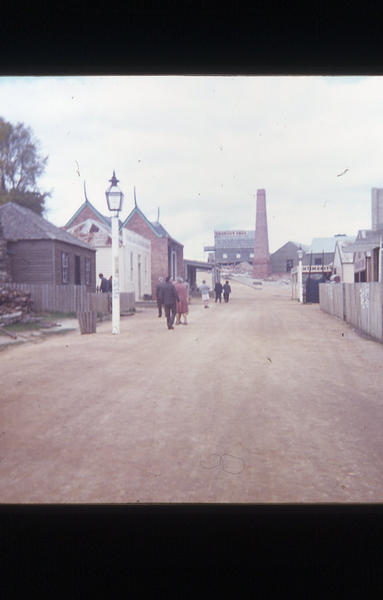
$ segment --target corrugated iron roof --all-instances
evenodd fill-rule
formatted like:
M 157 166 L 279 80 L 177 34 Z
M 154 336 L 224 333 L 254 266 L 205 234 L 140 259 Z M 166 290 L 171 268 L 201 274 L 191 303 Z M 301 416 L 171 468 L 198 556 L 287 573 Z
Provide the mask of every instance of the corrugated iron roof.
M 81 241 L 66 231 L 54 225 L 34 212 L 13 202 L 8 202 L 0 207 L 0 217 L 3 229 L 5 239 L 8 241 L 33 240 L 39 240 L 48 239 L 61 241 L 88 249 L 91 249 L 89 245 Z
M 326 253 L 331 253 L 335 251 L 335 247 L 338 240 L 353 240 L 354 238 L 347 236 L 333 236 L 335 237 L 321 238 L 313 238 L 311 245 L 307 252 L 315 254 Z

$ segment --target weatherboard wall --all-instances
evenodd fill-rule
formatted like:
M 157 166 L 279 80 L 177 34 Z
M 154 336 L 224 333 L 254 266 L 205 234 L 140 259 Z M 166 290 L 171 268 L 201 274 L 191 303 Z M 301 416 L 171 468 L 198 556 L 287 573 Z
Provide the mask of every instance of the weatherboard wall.
M 328 284 L 324 283 L 319 285 L 320 295 L 320 306 L 321 310 L 344 320 L 357 330 L 366 334 L 379 341 L 383 342 L 383 285 L 377 282 L 370 282 L 368 283 L 348 283 Z
M 47 284 L 62 285 L 61 256 L 62 252 L 66 252 L 69 257 L 69 279 L 68 284 L 75 284 L 75 256 L 80 256 L 80 268 L 81 284 L 85 284 L 85 258 L 90 258 L 90 282 L 87 287 L 90 292 L 94 292 L 96 288 L 95 275 L 95 253 L 92 249 L 88 249 L 55 240 L 22 240 L 15 242 L 8 241 L 8 250 L 10 257 L 10 267 L 12 280 L 16 283 Z

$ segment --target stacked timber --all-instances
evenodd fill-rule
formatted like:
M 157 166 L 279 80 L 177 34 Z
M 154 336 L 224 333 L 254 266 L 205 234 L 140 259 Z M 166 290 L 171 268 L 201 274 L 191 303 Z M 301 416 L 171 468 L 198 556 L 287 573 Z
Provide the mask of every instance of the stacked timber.
M 0 287 L 0 323 L 5 323 L 9 324 L 21 321 L 25 318 L 25 316 L 32 312 L 32 307 L 31 292 L 23 292 L 19 290 Z
M 79 323 L 81 334 L 96 333 L 96 311 L 88 311 L 86 312 L 77 312 L 77 316 Z

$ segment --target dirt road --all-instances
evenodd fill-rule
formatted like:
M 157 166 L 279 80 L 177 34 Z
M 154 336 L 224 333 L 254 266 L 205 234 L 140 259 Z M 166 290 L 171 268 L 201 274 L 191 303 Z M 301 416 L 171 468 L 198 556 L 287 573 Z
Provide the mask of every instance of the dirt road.
M 189 324 L 169 331 L 154 309 L 146 309 L 132 317 L 122 318 L 120 336 L 112 336 L 110 321 L 101 324 L 96 335 L 65 334 L 34 344 L 28 343 L 5 350 L 0 355 L 0 502 L 30 503 L 241 502 L 381 502 L 383 498 L 383 391 L 383 345 L 358 336 L 348 325 L 320 311 L 318 305 L 300 305 L 290 299 L 290 287 L 266 283 L 260 291 L 234 282 L 231 301 L 204 309 L 197 299 L 190 305 Z

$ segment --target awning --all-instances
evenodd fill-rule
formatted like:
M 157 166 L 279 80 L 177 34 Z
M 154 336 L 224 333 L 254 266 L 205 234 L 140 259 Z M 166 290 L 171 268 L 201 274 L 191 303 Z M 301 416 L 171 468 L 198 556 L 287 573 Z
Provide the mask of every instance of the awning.
M 359 241 L 342 247 L 342 251 L 346 253 L 355 253 L 359 252 L 361 253 L 370 252 L 374 249 L 380 247 L 380 240 L 374 241 L 367 241 L 361 240 L 359 243 Z

